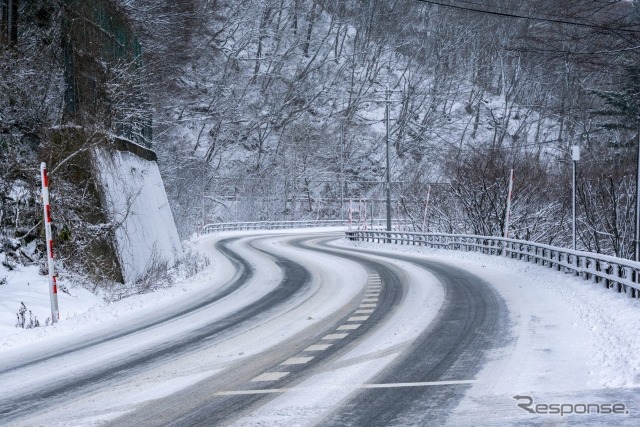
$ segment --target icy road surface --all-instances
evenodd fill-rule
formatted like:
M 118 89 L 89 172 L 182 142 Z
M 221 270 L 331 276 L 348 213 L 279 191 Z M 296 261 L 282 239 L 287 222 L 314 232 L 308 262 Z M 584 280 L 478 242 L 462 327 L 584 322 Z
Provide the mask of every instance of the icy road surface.
M 634 328 L 640 320 L 639 303 L 564 274 L 520 262 L 473 254 L 349 242 L 339 233 L 304 231 L 296 233 L 231 233 L 200 238 L 198 245 L 212 260 L 212 270 L 200 274 L 178 292 L 166 292 L 92 309 L 36 336 L 32 332 L 0 338 L 0 425 L 190 425 L 357 425 L 485 425 L 536 424 L 637 425 L 640 375 L 640 341 Z M 553 413 L 557 404 L 563 414 Z

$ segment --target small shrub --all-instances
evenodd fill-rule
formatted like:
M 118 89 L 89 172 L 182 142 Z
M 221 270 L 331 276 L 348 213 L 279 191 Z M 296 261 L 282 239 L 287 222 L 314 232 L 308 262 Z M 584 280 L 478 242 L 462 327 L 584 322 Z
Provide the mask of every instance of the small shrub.
M 40 326 L 40 323 L 36 316 L 35 317 L 30 309 L 29 311 L 23 301 L 17 313 L 17 320 L 16 327 L 27 329 L 32 329 Z M 27 310 L 29 314 L 29 318 L 27 322 L 26 316 Z

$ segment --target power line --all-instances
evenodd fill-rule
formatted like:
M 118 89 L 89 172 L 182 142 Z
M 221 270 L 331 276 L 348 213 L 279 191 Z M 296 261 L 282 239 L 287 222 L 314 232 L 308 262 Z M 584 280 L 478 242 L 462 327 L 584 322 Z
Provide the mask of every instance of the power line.
M 453 9 L 492 15 L 497 16 L 528 20 L 540 22 L 554 23 L 570 25 L 602 30 L 613 31 L 619 31 L 631 33 L 640 33 L 640 30 L 619 28 L 613 28 L 600 25 L 583 22 L 554 18 L 547 18 L 532 16 L 528 16 L 515 13 L 510 13 L 464 6 L 450 3 L 444 3 L 433 0 L 414 0 L 414 1 L 445 7 Z

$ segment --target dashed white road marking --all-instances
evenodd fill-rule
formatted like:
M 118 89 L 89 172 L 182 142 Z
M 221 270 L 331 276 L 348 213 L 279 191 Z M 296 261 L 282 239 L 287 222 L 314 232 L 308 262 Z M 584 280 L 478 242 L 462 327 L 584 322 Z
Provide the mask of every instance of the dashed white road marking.
M 360 324 L 344 324 L 346 325 L 341 325 L 341 326 L 336 329 L 338 330 L 354 330 L 360 327 Z
M 267 372 L 256 377 L 251 380 L 252 382 L 256 382 L 275 381 L 280 379 L 284 377 L 290 373 L 288 372 Z
M 367 303 L 378 302 L 379 299 L 377 298 L 365 298 L 361 301 L 364 303 Z
M 374 308 L 378 305 L 376 304 L 370 304 L 364 303 L 360 305 L 359 308 Z
M 348 334 L 349 333 L 338 333 L 336 334 L 329 334 L 322 338 L 324 340 L 328 340 L 341 339 L 345 338 Z
M 366 309 L 362 310 L 357 310 L 356 309 L 355 314 L 370 314 L 374 312 L 374 310 L 372 309 Z
M 226 396 L 245 395 L 262 394 L 283 393 L 290 390 L 286 388 L 279 389 L 271 389 L 249 390 L 223 391 L 214 393 L 214 396 Z
M 368 316 L 353 316 L 348 319 L 349 322 L 353 322 L 364 321 L 368 319 L 370 317 Z
M 288 359 L 281 364 L 282 365 L 290 365 L 305 364 L 307 363 L 315 357 L 311 356 L 309 357 L 293 357 Z
M 321 351 L 325 350 L 333 344 L 315 344 L 306 348 L 304 351 Z

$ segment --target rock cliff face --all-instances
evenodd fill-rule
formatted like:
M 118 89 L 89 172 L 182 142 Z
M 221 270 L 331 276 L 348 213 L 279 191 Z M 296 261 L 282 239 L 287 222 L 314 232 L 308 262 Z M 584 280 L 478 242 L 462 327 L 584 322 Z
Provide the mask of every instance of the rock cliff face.
M 99 189 L 107 216 L 113 227 L 114 245 L 124 281 L 129 282 L 137 281 L 154 270 L 172 267 L 182 257 L 182 249 L 157 163 L 152 160 L 148 160 L 128 151 L 109 150 L 99 147 L 94 150 L 95 165 Z

